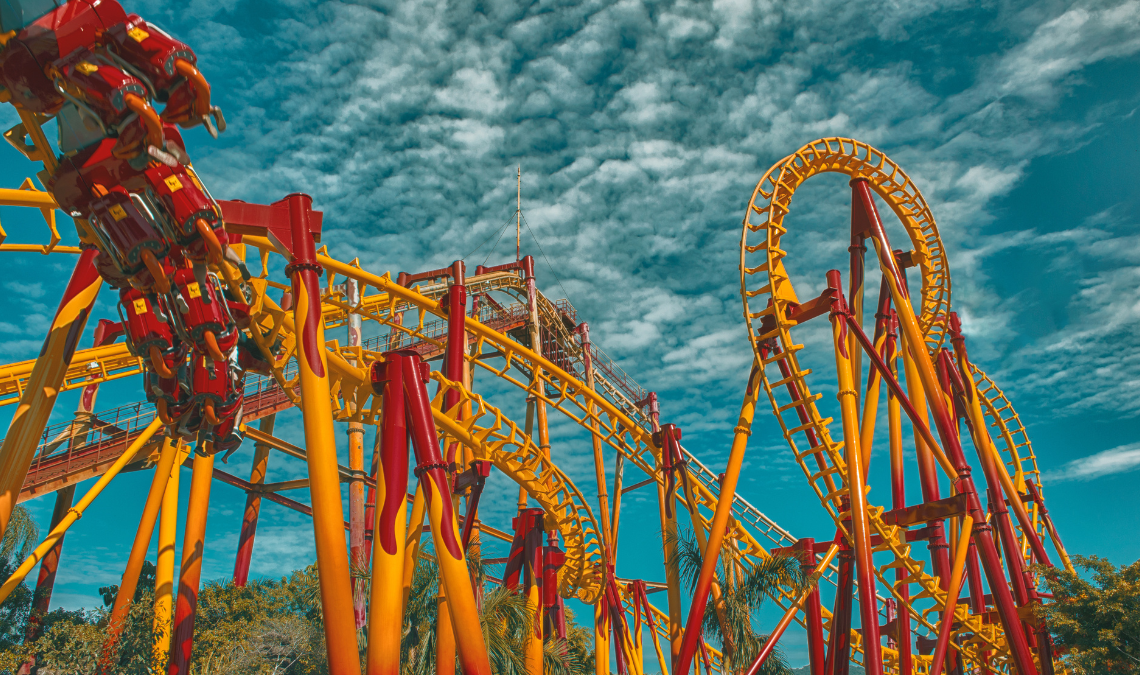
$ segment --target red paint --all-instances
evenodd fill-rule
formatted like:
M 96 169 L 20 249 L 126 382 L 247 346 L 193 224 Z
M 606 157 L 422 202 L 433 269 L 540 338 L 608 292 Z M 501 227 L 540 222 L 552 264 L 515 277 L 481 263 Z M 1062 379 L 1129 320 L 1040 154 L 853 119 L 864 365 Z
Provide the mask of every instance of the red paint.
M 448 554 L 457 560 L 463 560 L 463 552 L 454 527 L 456 521 L 447 474 L 439 448 L 439 440 L 433 418 L 426 386 L 426 375 L 420 368 L 422 361 L 420 355 L 414 352 L 398 352 L 396 358 L 400 360 L 404 382 L 408 420 L 420 478 L 429 512 L 436 493 L 440 496 L 441 521 L 443 525 L 439 534 L 447 549 Z M 432 491 L 430 483 L 434 483 L 436 492 Z
M 1014 665 L 1021 675 L 1037 675 L 1037 670 L 1008 586 L 992 534 L 992 529 L 985 519 L 971 476 L 971 469 L 966 460 L 941 392 L 927 392 L 928 403 L 945 453 L 958 474 L 957 493 L 966 495 L 969 512 L 975 522 L 974 537 L 999 615 L 1009 643 Z M 865 210 L 873 236 L 884 250 L 891 251 L 889 240 L 878 216 L 867 181 L 863 179 L 856 179 L 851 182 L 854 199 L 858 200 Z M 880 260 L 885 272 L 896 279 L 904 293 L 906 289 L 900 269 L 893 255 L 886 255 Z M 911 345 L 915 349 L 922 349 L 923 345 Z M 944 575 L 944 583 L 949 583 Z
M 387 353 L 385 357 L 387 380 L 383 390 L 384 408 L 381 431 L 381 449 L 379 469 L 383 474 L 385 493 L 379 520 L 379 531 L 373 534 L 387 555 L 395 555 L 397 551 L 396 522 L 405 503 L 407 488 L 408 461 L 406 396 L 404 392 L 405 373 L 402 365 L 406 355 L 399 353 Z M 424 492 L 430 499 L 430 493 Z M 377 474 L 378 481 L 382 478 Z
M 854 553 L 847 544 L 841 533 L 837 533 L 836 540 L 839 544 L 837 589 L 832 619 L 832 627 L 829 638 L 828 651 L 825 662 L 825 675 L 845 675 L 849 672 L 851 615 L 853 602 L 854 580 L 853 576 L 854 560 Z

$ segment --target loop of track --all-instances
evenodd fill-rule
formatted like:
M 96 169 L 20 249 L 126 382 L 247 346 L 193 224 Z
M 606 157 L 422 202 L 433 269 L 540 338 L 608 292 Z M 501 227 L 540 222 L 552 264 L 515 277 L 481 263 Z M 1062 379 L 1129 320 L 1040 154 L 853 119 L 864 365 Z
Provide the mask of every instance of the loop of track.
M 811 142 L 770 169 L 756 186 L 745 215 L 741 241 L 741 291 L 750 340 L 761 369 L 761 382 L 783 434 L 813 490 L 838 527 L 842 528 L 844 516 L 835 505 L 848 492 L 846 486 L 834 487 L 846 474 L 842 443 L 833 440 L 829 428 L 832 419 L 821 416 L 816 403 L 822 394 L 813 394 L 806 377 L 812 371 L 801 368 L 796 354 L 804 347 L 795 343 L 789 330 L 797 323 L 786 318 L 787 305 L 799 301 L 783 263 L 788 254 L 780 248 L 780 239 L 787 230 L 784 223 L 795 189 L 811 176 L 829 171 L 867 179 L 873 190 L 888 203 L 908 232 L 922 273 L 920 324 L 926 337 L 926 347 L 934 352 L 944 343 L 950 298 L 950 282 L 945 253 L 928 206 L 908 176 L 882 153 L 861 142 L 837 137 Z M 947 595 L 935 578 L 925 572 L 926 562 L 913 558 L 903 528 L 886 524 L 882 519 L 883 507 L 868 505 L 868 517 L 872 532 L 882 539 L 872 552 L 891 556 L 891 563 L 875 566 L 876 578 L 903 604 L 911 607 L 915 622 L 937 635 L 938 614 L 947 606 Z M 981 652 L 989 651 L 994 666 L 1010 668 L 1009 651 L 1000 626 L 987 623 L 960 605 L 954 608 L 958 626 L 954 634 L 962 637 L 966 658 L 981 663 Z M 783 359 L 790 374 L 769 378 L 767 367 Z M 902 584 L 917 584 L 920 591 L 906 600 L 898 591 Z M 797 435 L 806 440 L 813 430 L 820 444 L 800 450 Z M 764 358 L 759 345 L 772 339 L 780 350 Z M 759 319 L 771 315 L 773 328 L 762 335 L 759 331 Z M 748 255 L 763 252 L 765 262 L 750 269 Z M 793 400 L 783 386 L 790 381 L 798 387 L 799 400 Z M 893 580 L 895 568 L 904 568 L 907 577 L 899 583 Z M 797 416 L 796 407 L 804 408 L 809 420 L 804 424 Z M 926 609 L 915 607 L 915 602 L 930 599 L 934 604 Z M 885 663 L 898 667 L 891 653 L 884 651 Z M 758 299 L 767 299 L 760 311 L 751 310 Z M 749 236 L 759 233 L 763 239 L 750 244 Z M 924 664 L 924 657 L 916 657 L 916 664 Z
M 755 188 L 745 215 L 740 258 L 741 291 L 751 344 L 759 359 L 759 344 L 775 335 L 761 335 L 755 321 L 773 313 L 780 324 L 787 324 L 782 312 L 788 302 L 799 302 L 782 262 L 788 253 L 780 248 L 781 238 L 787 231 L 783 224 L 795 190 L 810 177 L 823 173 L 834 172 L 867 179 L 875 192 L 887 203 L 906 229 L 921 271 L 921 312 L 919 319 L 929 349 L 936 350 L 944 342 L 950 302 L 950 276 L 944 248 L 928 205 L 909 177 L 885 155 L 865 143 L 846 138 L 833 137 L 813 141 L 777 163 L 765 174 Z M 771 296 L 774 305 L 754 309 L 750 307 L 750 298 Z M 762 253 L 765 262 L 748 268 L 748 254 Z M 750 243 L 749 234 L 760 233 L 758 242 Z

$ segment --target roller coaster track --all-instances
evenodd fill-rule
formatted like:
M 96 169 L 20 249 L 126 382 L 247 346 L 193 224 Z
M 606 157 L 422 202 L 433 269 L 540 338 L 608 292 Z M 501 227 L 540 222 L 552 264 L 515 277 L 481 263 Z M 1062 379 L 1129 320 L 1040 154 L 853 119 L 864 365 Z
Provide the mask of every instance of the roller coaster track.
M 647 393 L 599 349 L 593 347 L 597 393 L 581 384 L 585 369 L 582 348 L 572 329 L 574 313 L 568 303 L 552 302 L 539 293 L 540 322 L 545 336 L 542 356 L 506 336 L 522 327 L 527 320 L 522 306 L 483 305 L 478 316 L 467 320 L 476 345 L 467 360 L 545 401 L 589 431 L 595 422 L 602 440 L 662 485 L 664 479 L 656 472 L 648 418 L 638 404 Z M 389 333 L 368 339 L 360 349 L 329 344 L 340 359 L 332 358 L 339 418 L 375 423 L 375 408 L 366 404 L 369 395 L 364 370 L 349 363 L 370 363 L 390 348 L 413 348 L 429 360 L 442 354 L 447 333 L 437 299 L 446 288 L 442 285 L 405 289 L 389 280 L 322 256 L 327 268 L 378 290 L 351 307 L 334 285 L 327 289 L 323 314 L 327 328 L 344 325 L 349 314 L 357 314 L 389 329 Z M 137 403 L 134 417 L 127 406 L 96 416 L 88 429 L 109 431 L 98 440 L 72 448 L 59 458 L 62 437 L 80 430 L 75 421 L 49 428 L 21 499 L 27 498 L 100 473 L 127 445 L 132 431 L 150 422 Z M 497 410 L 452 382 L 445 385 L 458 389 L 478 414 L 458 424 L 451 416 L 436 417 L 443 431 L 457 437 L 525 487 L 542 477 L 559 474 L 554 465 L 543 467 L 531 441 Z M 549 497 L 540 489 L 527 489 L 555 517 L 575 563 L 562 581 L 562 591 L 585 599 L 595 597 L 599 587 L 591 568 L 599 559 L 596 524 L 586 502 L 564 475 L 559 480 L 562 497 Z M 790 546 L 796 538 L 737 494 L 725 550 L 746 568 L 768 555 L 767 548 Z M 1005 442 L 1012 474 L 1040 476 L 1023 426 L 1000 390 L 978 370 L 989 416 Z M 139 361 L 121 345 L 78 351 L 68 372 L 69 388 L 116 379 L 139 372 Z M 297 403 L 291 369 L 282 365 L 274 374 L 278 387 L 263 378 L 254 378 L 248 392 L 246 422 Z M 267 299 L 268 288 L 286 288 L 266 279 L 255 279 L 255 326 L 264 346 L 282 337 L 284 353 L 278 364 L 290 362 L 291 343 L 286 314 Z M 698 504 L 709 512 L 699 514 L 707 527 L 720 494 L 716 474 L 686 451 L 696 483 Z M 469 294 L 503 291 L 521 300 L 525 291 L 520 273 L 498 273 L 468 278 Z M 16 401 L 32 361 L 0 368 L 0 405 Z M 943 291 L 922 293 L 935 308 L 948 304 L 948 276 Z M 495 419 L 489 427 L 461 427 L 483 417 Z M 924 236 L 925 251 L 940 250 L 935 237 Z M 507 361 L 501 370 L 486 363 L 492 355 Z M 791 591 L 786 588 L 774 598 L 785 607 Z M 933 310 L 925 325 L 936 329 L 938 312 Z M 419 321 L 405 327 L 404 314 L 414 313 Z M 854 649 L 858 655 L 861 636 L 853 630 Z M 514 367 L 527 376 L 520 380 L 509 373 Z M 835 584 L 834 565 L 825 578 Z M 537 367 L 539 388 L 530 384 Z M 765 388 L 772 397 L 772 386 L 765 377 Z
M 798 353 L 805 347 L 794 340 L 790 331 L 797 323 L 788 310 L 800 302 L 784 263 L 789 254 L 781 246 L 782 237 L 789 231 L 785 220 L 795 190 L 807 179 L 828 171 L 867 179 L 873 191 L 889 205 L 905 229 L 914 248 L 910 256 L 921 272 L 919 324 L 930 352 L 935 354 L 945 341 L 950 298 L 950 281 L 945 252 L 928 206 L 910 178 L 888 158 L 864 143 L 842 138 L 828 138 L 810 143 L 772 167 L 760 180 L 750 200 L 744 221 L 740 260 L 741 290 L 750 340 L 761 368 L 762 384 L 784 436 L 822 505 L 842 529 L 845 515 L 837 506 L 848 489 L 835 483 L 847 474 L 842 442 L 833 441 L 830 430 L 832 419 L 823 417 L 816 404 L 822 394 L 813 394 L 807 379 L 812 370 L 801 367 Z M 891 556 L 892 563 L 875 568 L 876 578 L 902 603 L 913 606 L 915 600 L 930 600 L 926 607 L 915 608 L 916 632 L 925 627 L 931 637 L 937 634 L 937 613 L 945 609 L 948 597 L 934 577 L 924 571 L 925 562 L 913 557 L 903 529 L 883 521 L 884 508 L 871 506 L 868 513 L 872 532 L 881 539 L 872 552 Z M 972 371 L 982 396 L 984 412 L 1001 438 L 1007 469 L 1023 490 L 1026 473 L 1041 481 L 1035 458 L 1023 425 L 1002 391 L 976 367 Z M 968 660 L 981 663 L 983 651 L 989 651 L 993 666 L 1012 669 L 1010 653 L 1001 627 L 961 605 L 956 607 L 954 634 L 960 637 Z M 897 590 L 904 584 L 917 584 L 922 591 L 908 600 Z M 906 577 L 898 583 L 885 574 L 898 567 L 906 569 Z M 884 650 L 886 665 L 898 667 L 889 651 Z M 801 449 L 799 442 L 814 435 L 817 441 Z M 779 347 L 767 353 L 760 347 L 774 342 Z M 770 366 L 779 363 L 783 367 L 772 376 Z M 1028 546 L 1022 533 L 1023 552 L 1028 556 Z

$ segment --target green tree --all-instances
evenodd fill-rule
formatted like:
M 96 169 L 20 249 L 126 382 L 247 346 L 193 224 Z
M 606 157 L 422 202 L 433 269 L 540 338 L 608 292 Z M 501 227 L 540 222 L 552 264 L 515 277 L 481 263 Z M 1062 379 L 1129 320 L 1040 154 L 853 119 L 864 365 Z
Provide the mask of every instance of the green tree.
M 477 586 L 483 587 L 480 622 L 492 671 L 496 675 L 525 675 L 526 671 L 522 658 L 525 640 L 533 624 L 534 611 L 522 594 L 498 585 L 486 590 L 489 579 L 478 548 L 474 545 L 468 552 L 468 565 Z M 435 558 L 429 551 L 421 554 L 412 581 L 412 588 L 405 614 L 402 653 L 405 675 L 428 675 L 435 672 L 435 642 L 439 572 Z M 547 639 L 544 645 L 544 672 L 554 675 L 585 675 L 594 671 L 592 632 L 578 626 L 571 611 L 567 610 L 567 639 Z
M 805 580 L 798 560 L 789 556 L 774 556 L 760 562 L 745 573 L 742 580 L 727 584 L 721 566 L 716 569 L 722 593 L 726 623 L 731 633 L 728 637 L 733 649 L 724 654 L 725 672 L 742 672 L 749 667 L 768 639 L 767 635 L 757 631 L 755 624 L 755 615 L 767 598 L 781 587 L 800 588 Z M 679 571 L 690 589 L 694 588 L 702 565 L 702 556 L 694 539 L 688 536 L 681 536 L 676 539 Z M 706 606 L 702 627 L 705 637 L 723 647 L 727 642 L 711 599 Z M 761 675 L 791 675 L 791 671 L 778 647 L 768 658 L 760 671 Z
M 29 512 L 22 506 L 17 505 L 13 510 L 3 538 L 0 542 L 0 577 L 6 580 L 27 557 L 39 541 L 39 531 Z M 26 582 L 22 582 L 0 606 L 0 650 L 8 649 L 22 643 L 31 609 L 33 595 Z
M 1072 556 L 1074 566 L 1091 574 L 1091 579 L 1059 568 L 1035 566 L 1034 571 L 1043 578 L 1054 597 L 1053 603 L 1045 604 L 1043 610 L 1059 651 L 1065 651 L 1064 662 L 1071 672 L 1088 674 L 1140 672 L 1140 561 L 1117 568 L 1106 559 L 1095 556 Z

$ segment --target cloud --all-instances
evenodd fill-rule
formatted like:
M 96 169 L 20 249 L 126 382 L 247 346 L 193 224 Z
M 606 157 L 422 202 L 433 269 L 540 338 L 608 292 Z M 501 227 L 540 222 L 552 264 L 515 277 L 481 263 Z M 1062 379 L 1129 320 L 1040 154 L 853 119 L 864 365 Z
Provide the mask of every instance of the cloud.
M 1057 469 L 1047 472 L 1042 478 L 1055 482 L 1068 481 L 1088 481 L 1105 476 L 1132 471 L 1140 467 L 1140 444 L 1129 444 L 1100 452 L 1092 455 L 1068 462 Z
M 568 294 L 598 344 L 646 388 L 660 393 L 664 418 L 684 424 L 686 445 L 717 471 L 722 464 L 751 358 L 742 321 L 738 273 L 741 216 L 756 182 L 768 167 L 812 139 L 833 134 L 865 139 L 889 154 L 908 172 L 930 202 L 949 252 L 956 306 L 966 318 L 974 357 L 1002 363 L 998 379 L 1016 398 L 1053 392 L 1063 415 L 1098 407 L 1140 412 L 1140 311 L 1133 300 L 1140 276 L 1135 224 L 1126 213 L 1075 223 L 1021 226 L 1006 219 L 1000 203 L 1022 185 L 1040 158 L 1068 152 L 1095 139 L 1105 121 L 1137 107 L 1132 94 L 1081 88 L 1100 66 L 1133 65 L 1140 46 L 1137 1 L 990 5 L 914 0 L 892 3 L 887 19 L 875 2 L 828 0 L 788 3 L 717 0 L 711 3 L 621 1 L 526 5 L 497 2 L 292 2 L 285 6 L 254 0 L 180 5 L 142 0 L 131 8 L 193 44 L 230 128 L 216 143 L 198 129 L 187 132 L 196 165 L 218 198 L 268 202 L 294 191 L 310 192 L 325 215 L 323 239 L 334 255 L 380 273 L 440 268 L 477 247 L 514 214 L 516 165 L 523 169 L 524 249 L 538 258 L 540 288 L 554 298 Z M 787 222 L 788 269 L 802 298 L 819 294 L 825 270 L 846 265 L 848 192 L 842 177 L 821 176 L 798 190 Z M 1063 265 L 1069 277 L 1041 309 L 994 281 L 1005 274 L 994 262 L 1014 253 Z M 823 406 L 834 406 L 834 366 L 826 321 L 815 321 L 796 333 Z M 281 527 L 254 561 L 274 571 L 309 561 L 308 529 Z M 581 488 L 593 494 L 588 437 L 554 424 L 554 453 Z M 475 385 L 521 422 L 522 399 L 478 374 Z M 494 499 L 483 506 L 500 526 L 513 508 L 512 486 L 492 481 Z M 509 232 L 498 243 L 492 238 L 467 264 L 504 262 L 514 254 Z M 767 468 L 788 455 L 781 443 L 770 443 L 758 453 Z M 1031 334 L 1025 327 L 1027 313 L 1059 319 Z M 770 417 L 762 415 L 754 438 L 780 438 Z M 35 353 L 37 340 L 5 343 L 7 352 Z M 282 437 L 300 440 L 295 421 L 279 424 Z M 1095 104 L 1073 105 L 1073 92 L 1093 92 Z M 304 469 L 288 464 L 274 478 L 297 478 Z M 109 295 L 99 305 L 113 315 Z

